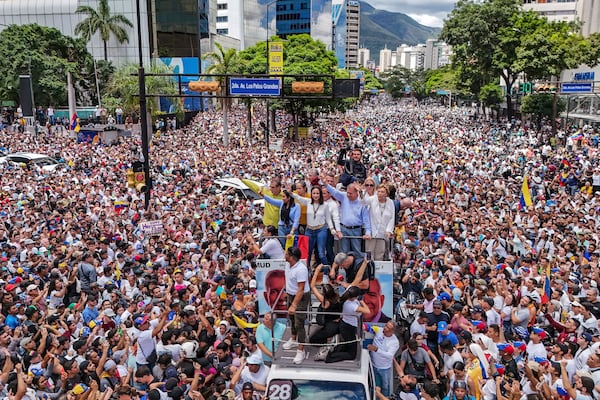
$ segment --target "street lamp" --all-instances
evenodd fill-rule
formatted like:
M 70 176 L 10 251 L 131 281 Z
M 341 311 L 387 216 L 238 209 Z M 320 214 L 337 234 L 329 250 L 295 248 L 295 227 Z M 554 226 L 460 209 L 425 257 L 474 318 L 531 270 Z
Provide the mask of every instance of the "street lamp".
M 146 89 L 145 86 L 145 73 L 143 63 L 142 38 L 140 4 L 140 0 L 136 0 L 137 31 L 138 39 L 138 70 L 139 92 L 140 116 L 140 121 L 142 148 L 142 160 L 146 186 L 146 190 L 144 194 L 144 207 L 147 212 L 149 209 L 151 192 L 152 188 L 152 180 L 150 175 L 149 146 L 147 111 Z
M 270 70 L 269 47 L 269 32 L 270 22 L 269 9 L 271 5 L 276 4 L 278 0 L 273 0 L 266 4 L 267 27 L 266 30 L 266 74 L 270 77 Z M 269 108 L 270 102 L 268 97 L 266 100 L 266 127 L 265 132 L 266 146 L 268 151 L 269 146 L 270 134 L 270 125 Z

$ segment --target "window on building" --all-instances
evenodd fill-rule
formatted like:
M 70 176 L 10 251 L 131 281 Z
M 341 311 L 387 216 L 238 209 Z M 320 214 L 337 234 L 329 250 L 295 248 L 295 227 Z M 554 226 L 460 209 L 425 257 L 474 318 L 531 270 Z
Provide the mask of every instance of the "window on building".
M 226 3 L 220 3 L 222 4 L 218 4 L 217 7 L 218 10 L 227 10 L 228 8 L 228 4 Z
M 217 34 L 224 35 L 228 35 L 229 33 L 228 34 L 228 29 L 226 28 L 224 29 L 217 29 Z
M 218 23 L 224 23 L 228 22 L 228 16 L 217 16 L 216 21 Z

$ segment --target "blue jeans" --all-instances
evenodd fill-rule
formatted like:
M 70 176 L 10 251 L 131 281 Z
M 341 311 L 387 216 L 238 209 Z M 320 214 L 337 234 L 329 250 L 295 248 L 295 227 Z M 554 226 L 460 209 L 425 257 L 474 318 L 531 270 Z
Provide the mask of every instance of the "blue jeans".
M 362 251 L 361 247 L 362 243 L 362 239 L 357 237 L 362 236 L 362 227 L 357 228 L 353 229 L 349 229 L 341 225 L 341 231 L 343 235 L 342 239 L 340 241 L 341 252 L 347 253 L 351 251 L 355 252 L 359 255 Z M 358 238 L 347 238 L 348 236 L 356 237 Z
M 373 368 L 375 378 L 375 382 L 376 386 L 380 387 L 383 395 L 387 397 L 391 396 L 392 390 L 393 368 L 389 367 L 391 368 L 383 369 Z
M 321 228 L 316 230 L 306 229 L 306 234 L 309 239 L 308 260 L 308 267 L 312 266 L 311 265 L 311 261 L 312 255 L 316 248 L 319 261 L 324 264 L 327 264 L 326 247 L 328 229 L 326 225 Z
M 335 243 L 333 234 L 328 230 L 327 229 L 326 250 L 327 260 L 326 264 L 330 264 L 329 265 L 333 264 L 334 256 L 335 258 L 334 247 L 334 243 Z
M 292 226 L 292 225 L 287 226 L 283 225 L 278 225 L 278 232 L 279 240 L 282 245 L 282 246 L 285 250 L 286 239 L 286 236 L 291 232 Z

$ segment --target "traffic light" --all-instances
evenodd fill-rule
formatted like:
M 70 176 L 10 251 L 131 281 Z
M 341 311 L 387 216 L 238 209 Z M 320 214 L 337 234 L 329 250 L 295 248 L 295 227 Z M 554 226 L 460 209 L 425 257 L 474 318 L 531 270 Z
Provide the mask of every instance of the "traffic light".
M 135 188 L 135 180 L 134 176 L 135 174 L 133 171 L 133 169 L 128 169 L 126 173 L 127 179 L 127 187 L 130 188 Z
M 302 94 L 315 94 L 324 92 L 324 82 L 306 81 L 297 81 L 292 83 L 292 92 Z
M 141 192 L 146 192 L 147 190 L 146 178 L 144 170 L 144 165 L 141 161 L 137 161 L 132 163 L 133 183 L 133 187 L 137 190 Z M 128 184 L 129 182 L 129 172 L 128 174 Z
M 200 92 L 215 92 L 219 91 L 220 87 L 220 85 L 218 81 L 193 81 L 189 82 L 189 89 L 193 91 Z

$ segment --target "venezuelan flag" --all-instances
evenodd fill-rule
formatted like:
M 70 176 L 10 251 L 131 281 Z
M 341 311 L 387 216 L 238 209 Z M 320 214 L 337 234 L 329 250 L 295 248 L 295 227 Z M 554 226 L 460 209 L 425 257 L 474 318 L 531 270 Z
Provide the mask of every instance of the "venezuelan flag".
M 551 298 L 551 293 L 550 272 L 550 266 L 549 263 L 546 267 L 546 270 L 543 289 L 544 289 L 541 299 L 541 304 L 545 304 L 549 302 Z
M 343 126 L 339 131 L 338 133 L 344 138 L 350 140 L 350 136 L 346 129 Z
M 571 168 L 571 163 L 565 158 L 563 158 L 561 162 L 562 163 L 564 167 Z
M 524 176 L 523 179 L 522 187 L 522 191 L 520 199 L 520 203 L 519 205 L 521 209 L 523 208 L 532 206 L 533 204 L 530 193 L 528 185 L 527 176 Z
M 77 120 L 78 118 L 77 113 L 74 113 L 71 118 L 70 125 L 71 130 L 75 130 L 77 124 Z
M 442 179 L 440 189 L 438 193 L 441 196 L 448 197 L 448 193 L 445 179 Z
M 125 201 L 120 201 L 118 200 L 114 202 L 114 208 L 115 212 L 120 213 L 122 209 L 123 209 L 128 206 L 128 203 Z
M 254 333 L 259 324 L 260 323 L 251 323 L 247 322 L 241 318 L 240 318 L 234 314 L 233 313 L 233 318 L 236 323 L 240 329 L 246 330 L 247 332 Z

